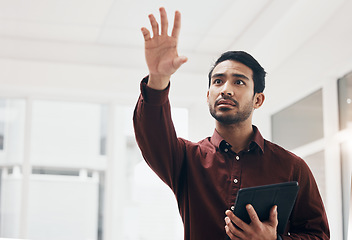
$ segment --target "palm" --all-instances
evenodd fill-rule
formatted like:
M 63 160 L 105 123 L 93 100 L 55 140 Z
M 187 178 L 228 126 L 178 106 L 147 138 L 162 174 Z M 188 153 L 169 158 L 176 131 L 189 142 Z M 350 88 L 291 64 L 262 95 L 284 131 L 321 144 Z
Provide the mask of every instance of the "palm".
M 177 39 L 173 37 L 165 36 L 158 36 L 145 42 L 145 52 L 146 60 L 150 73 L 150 74 L 167 75 L 172 75 L 177 69 L 173 64 L 174 59 L 178 57 L 177 48 Z

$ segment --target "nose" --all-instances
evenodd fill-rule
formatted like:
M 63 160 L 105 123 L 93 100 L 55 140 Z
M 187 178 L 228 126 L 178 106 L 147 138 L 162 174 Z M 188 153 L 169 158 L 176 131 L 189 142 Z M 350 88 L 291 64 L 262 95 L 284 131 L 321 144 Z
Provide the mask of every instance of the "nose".
M 226 82 L 223 86 L 221 90 L 221 95 L 223 96 L 225 95 L 232 96 L 234 95 L 233 90 L 230 85 L 229 82 Z

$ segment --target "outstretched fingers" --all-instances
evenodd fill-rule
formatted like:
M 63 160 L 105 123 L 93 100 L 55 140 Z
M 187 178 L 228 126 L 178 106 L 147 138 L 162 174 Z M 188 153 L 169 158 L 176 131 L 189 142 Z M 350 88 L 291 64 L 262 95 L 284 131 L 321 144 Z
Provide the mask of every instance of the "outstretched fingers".
M 141 28 L 142 33 L 145 41 L 147 41 L 151 39 L 151 36 L 149 30 L 147 28 L 143 27 L 144 28 Z
M 178 38 L 180 32 L 181 26 L 181 13 L 178 11 L 175 12 L 174 23 L 172 32 L 172 36 L 176 38 Z
M 154 37 L 159 35 L 159 25 L 155 18 L 153 14 L 151 14 L 147 17 L 149 17 L 150 23 L 152 28 L 153 36 Z
M 168 33 L 168 23 L 167 14 L 165 8 L 163 8 L 163 7 L 159 9 L 160 14 L 161 30 L 161 35 L 167 35 Z
M 159 10 L 160 14 L 160 18 L 161 30 L 160 34 L 163 35 L 167 35 L 168 33 L 168 21 L 167 14 L 165 8 L 161 7 Z M 175 38 L 178 38 L 180 32 L 181 26 L 181 13 L 177 10 L 175 13 L 173 29 L 172 30 L 171 36 Z M 153 37 L 158 36 L 159 36 L 159 25 L 156 19 L 153 14 L 149 14 L 151 15 L 148 15 L 152 30 L 153 34 Z M 145 40 L 147 41 L 148 40 L 152 37 L 150 33 L 146 28 L 142 28 L 142 32 Z

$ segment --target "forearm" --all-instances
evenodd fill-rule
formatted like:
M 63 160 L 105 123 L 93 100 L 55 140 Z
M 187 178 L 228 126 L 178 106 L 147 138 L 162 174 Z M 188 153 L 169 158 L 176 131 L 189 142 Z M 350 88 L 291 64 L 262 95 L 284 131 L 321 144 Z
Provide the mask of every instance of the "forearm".
M 171 187 L 180 168 L 182 151 L 182 146 L 178 139 L 172 122 L 170 106 L 167 95 L 168 95 L 168 89 L 161 91 L 157 91 L 146 87 L 147 82 L 147 78 L 143 80 L 141 87 L 141 95 L 136 106 L 133 119 L 136 139 L 139 146 L 145 159 L 149 165 L 159 176 L 164 181 Z

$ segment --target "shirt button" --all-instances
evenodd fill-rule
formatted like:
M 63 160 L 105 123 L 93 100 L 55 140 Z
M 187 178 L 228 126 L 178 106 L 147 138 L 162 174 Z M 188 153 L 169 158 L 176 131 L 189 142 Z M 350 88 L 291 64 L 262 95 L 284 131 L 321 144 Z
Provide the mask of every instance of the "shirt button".
M 237 161 L 241 158 L 238 156 L 235 157 Z
M 236 185 L 238 183 L 238 179 L 234 179 L 233 181 Z
M 228 152 L 228 149 L 226 148 L 223 150 L 226 152 Z
M 231 206 L 231 210 L 234 211 L 235 207 L 236 206 Z

